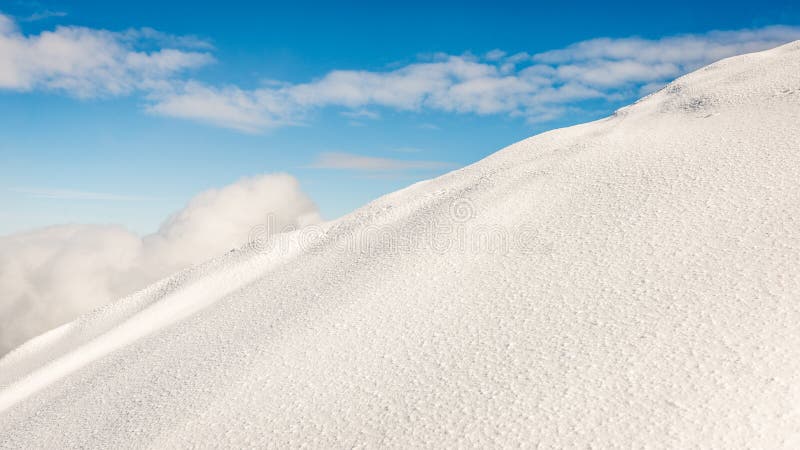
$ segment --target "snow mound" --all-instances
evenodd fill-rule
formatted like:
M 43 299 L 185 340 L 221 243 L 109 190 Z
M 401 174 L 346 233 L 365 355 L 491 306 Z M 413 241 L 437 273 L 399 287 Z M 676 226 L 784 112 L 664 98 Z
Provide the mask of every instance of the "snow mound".
M 0 448 L 101 447 L 105 448 L 182 447 L 204 443 L 235 447 L 356 447 L 471 447 L 529 445 L 548 447 L 800 447 L 800 41 L 768 51 L 727 59 L 683 77 L 607 119 L 541 134 L 506 148 L 473 165 L 386 196 L 337 221 L 272 237 L 178 274 L 136 294 L 35 339 L 0 360 Z

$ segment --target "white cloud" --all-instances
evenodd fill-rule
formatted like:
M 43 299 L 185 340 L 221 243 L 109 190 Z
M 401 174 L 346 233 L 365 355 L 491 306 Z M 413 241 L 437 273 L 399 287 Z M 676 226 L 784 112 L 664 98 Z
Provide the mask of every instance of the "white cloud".
M 272 128 L 304 124 L 313 111 L 331 106 L 352 119 L 378 119 L 381 108 L 415 112 L 426 111 L 520 117 L 530 122 L 553 120 L 568 111 L 580 111 L 580 103 L 589 100 L 620 100 L 651 89 L 699 67 L 728 56 L 770 48 L 800 38 L 800 27 L 772 26 L 755 29 L 711 32 L 654 39 L 630 38 L 600 38 L 533 55 L 523 52 L 509 54 L 497 48 L 480 57 L 469 54 L 458 55 L 436 54 L 407 65 L 381 71 L 353 70 L 332 70 L 317 79 L 301 83 L 270 81 L 252 90 L 233 85 L 212 85 L 186 78 L 181 72 L 213 62 L 212 44 L 194 36 L 174 36 L 148 28 L 115 32 L 78 27 L 60 27 L 34 35 L 23 35 L 9 17 L 0 15 L 0 89 L 30 90 L 43 89 L 62 91 L 78 98 L 143 92 L 148 113 L 186 119 L 254 134 Z
M 57 17 L 66 17 L 67 13 L 60 11 L 46 10 L 34 13 L 20 20 L 27 22 L 32 22 Z
M 449 88 L 463 81 L 484 77 L 491 77 L 496 74 L 497 68 L 460 56 L 449 56 L 445 60 L 423 63 L 415 63 L 389 72 L 378 72 L 343 70 L 337 70 L 329 73 L 317 81 L 285 87 L 280 91 L 286 99 L 302 106 L 316 107 L 333 105 L 357 108 L 369 105 L 383 106 L 403 110 L 415 110 L 421 108 L 427 101 L 436 101 L 433 97 L 444 94 Z
M 341 115 L 353 119 L 365 119 L 376 120 L 380 118 L 380 114 L 378 112 L 365 109 L 359 109 L 357 110 L 345 111 L 341 112 Z
M 156 233 L 141 237 L 119 226 L 93 225 L 60 225 L 0 238 L 0 355 L 28 339 L 94 308 L 133 292 L 160 278 L 246 243 L 251 229 L 256 225 L 269 224 L 268 233 L 291 227 L 302 227 L 320 220 L 316 206 L 300 189 L 298 182 L 290 175 L 267 175 L 242 180 L 226 187 L 207 191 L 196 196 L 182 209 L 166 220 Z
M 633 60 L 650 63 L 669 63 L 682 64 L 691 63 L 700 64 L 738 54 L 756 51 L 771 47 L 800 38 L 800 28 L 784 26 L 769 26 L 764 28 L 729 31 L 713 31 L 702 34 L 688 34 L 651 40 L 639 38 L 624 38 L 620 39 L 600 38 L 580 42 L 562 49 L 540 53 L 532 57 L 536 61 L 551 64 L 569 63 L 577 61 L 620 60 Z
M 386 158 L 372 157 L 342 152 L 325 152 L 318 155 L 316 159 L 308 168 L 321 169 L 347 170 L 364 171 L 394 171 L 417 170 L 427 170 L 450 169 L 454 167 L 454 164 L 446 162 L 422 160 L 409 160 Z
M 490 51 L 485 54 L 485 59 L 491 61 L 496 61 L 501 59 L 506 56 L 506 52 L 502 50 L 498 49 L 495 49 Z
M 773 26 L 753 30 L 721 31 L 651 40 L 636 38 L 613 39 L 607 38 L 589 40 L 561 49 L 533 55 L 519 53 L 509 56 L 501 50 L 492 50 L 481 59 L 470 55 L 436 55 L 431 61 L 415 63 L 385 71 L 335 70 L 314 81 L 248 90 L 230 87 L 221 90 L 198 84 L 189 92 L 175 94 L 155 102 L 150 111 L 166 115 L 203 121 L 221 126 L 252 132 L 299 122 L 313 109 L 331 106 L 343 108 L 352 114 L 378 107 L 407 111 L 431 110 L 448 112 L 482 114 L 504 114 L 523 117 L 530 122 L 553 120 L 583 101 L 591 99 L 617 100 L 630 93 L 643 92 L 699 67 L 728 56 L 770 48 L 800 38 L 800 27 Z
M 298 123 L 299 114 L 295 106 L 283 100 L 281 94 L 268 89 L 248 92 L 233 86 L 218 89 L 195 82 L 189 82 L 179 86 L 153 94 L 154 103 L 147 108 L 150 113 L 199 121 L 250 133 L 258 132 L 264 129 L 294 124 Z
M 162 32 L 149 27 L 144 27 L 136 29 L 130 29 L 118 34 L 127 41 L 134 44 L 141 42 L 151 42 L 163 47 L 174 48 L 212 50 L 214 49 L 213 44 L 207 40 L 193 35 L 174 35 Z
M 155 39 L 165 40 L 167 35 L 147 29 L 119 33 L 80 27 L 58 27 L 51 31 L 44 31 L 36 35 L 24 35 L 8 16 L 0 14 L 0 89 L 27 91 L 36 89 L 55 90 L 80 98 L 128 94 L 135 90 L 148 89 L 186 69 L 195 68 L 209 63 L 214 60 L 209 53 L 170 48 L 148 51 L 138 50 L 139 46 Z M 181 38 L 175 37 L 177 43 Z
M 17 28 L 13 20 L 9 17 L 0 13 L 0 34 L 8 34 L 13 32 L 17 30 Z
M 442 129 L 438 125 L 430 123 L 423 123 L 419 125 L 420 130 L 421 129 L 428 130 L 438 130 Z
M 625 87 L 661 84 L 683 74 L 723 58 L 766 49 L 800 38 L 800 27 L 772 26 L 758 29 L 731 31 L 714 31 L 703 34 L 674 36 L 653 40 L 638 38 L 612 39 L 606 38 L 594 39 L 577 43 L 566 48 L 542 53 L 533 56 L 534 61 L 556 69 L 555 81 L 579 82 L 591 87 L 607 89 Z

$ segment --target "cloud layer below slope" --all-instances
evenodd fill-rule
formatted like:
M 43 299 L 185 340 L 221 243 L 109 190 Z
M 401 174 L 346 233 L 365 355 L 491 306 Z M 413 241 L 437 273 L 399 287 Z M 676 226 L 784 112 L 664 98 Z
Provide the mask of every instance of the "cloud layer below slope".
M 30 338 L 94 308 L 133 292 L 160 278 L 246 243 L 250 233 L 257 225 L 261 237 L 276 231 L 299 227 L 320 221 L 316 206 L 300 189 L 298 182 L 290 175 L 265 175 L 241 180 L 223 188 L 206 191 L 192 198 L 185 207 L 168 218 L 156 233 L 141 237 L 119 226 L 93 225 L 60 225 L 0 238 L 0 355 Z

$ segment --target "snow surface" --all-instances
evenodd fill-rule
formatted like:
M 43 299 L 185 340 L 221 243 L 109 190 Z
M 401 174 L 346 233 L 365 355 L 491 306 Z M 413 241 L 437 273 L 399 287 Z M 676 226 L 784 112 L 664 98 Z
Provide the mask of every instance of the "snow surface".
M 509 147 L 473 165 L 386 196 L 337 221 L 283 235 L 216 258 L 32 340 L 0 360 L 0 446 L 10 448 L 100 447 L 104 448 L 177 447 L 202 444 L 237 447 L 469 446 L 616 447 L 800 447 L 800 41 L 768 51 L 727 59 L 686 76 L 607 119 L 539 135 Z

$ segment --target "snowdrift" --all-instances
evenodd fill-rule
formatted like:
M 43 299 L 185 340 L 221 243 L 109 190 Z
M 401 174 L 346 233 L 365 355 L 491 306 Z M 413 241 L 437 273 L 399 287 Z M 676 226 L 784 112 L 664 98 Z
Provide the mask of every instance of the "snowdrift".
M 181 447 L 205 443 L 231 447 L 478 446 L 540 445 L 546 447 L 800 447 L 800 41 L 768 51 L 724 60 L 692 73 L 606 119 L 531 137 L 470 166 L 386 196 L 337 221 L 262 240 L 198 266 L 32 340 L 0 360 L 0 446 L 16 448 L 106 447 Z

